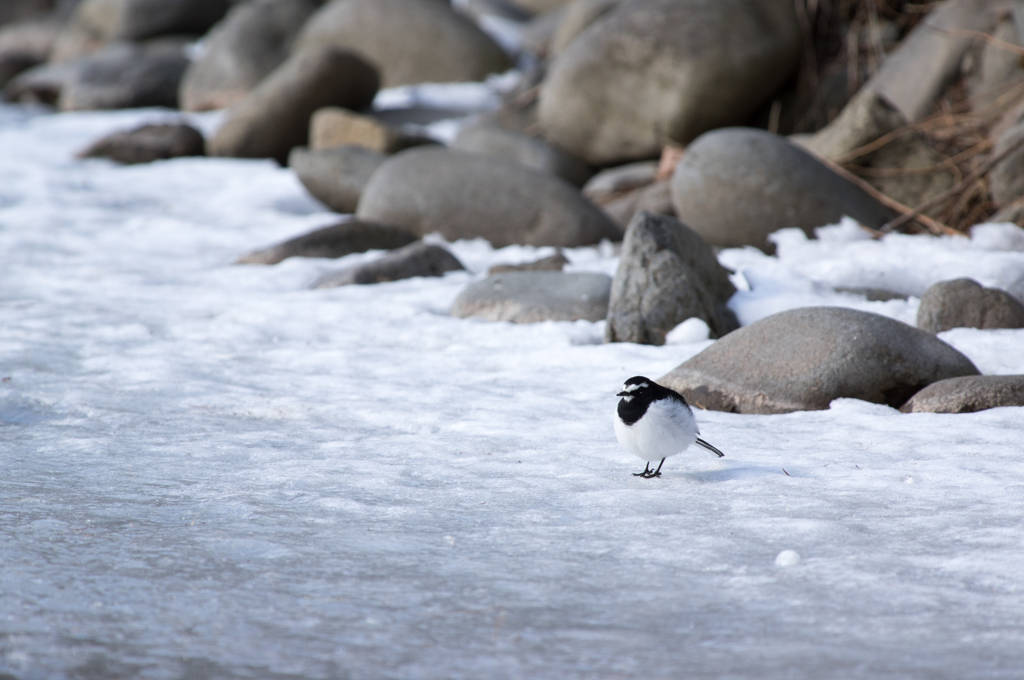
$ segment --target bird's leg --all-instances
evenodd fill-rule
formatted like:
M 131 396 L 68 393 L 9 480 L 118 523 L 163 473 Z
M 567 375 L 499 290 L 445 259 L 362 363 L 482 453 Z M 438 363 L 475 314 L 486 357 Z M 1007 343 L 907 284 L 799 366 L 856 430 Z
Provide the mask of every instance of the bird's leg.
M 640 473 L 633 473 L 633 476 L 639 476 L 645 478 L 650 478 L 651 472 L 649 469 L 649 463 L 645 463 L 645 470 Z
M 660 471 L 661 466 L 662 466 L 666 459 L 667 458 L 663 458 L 659 464 L 657 470 L 653 472 L 650 476 L 653 477 L 659 477 L 661 476 Z

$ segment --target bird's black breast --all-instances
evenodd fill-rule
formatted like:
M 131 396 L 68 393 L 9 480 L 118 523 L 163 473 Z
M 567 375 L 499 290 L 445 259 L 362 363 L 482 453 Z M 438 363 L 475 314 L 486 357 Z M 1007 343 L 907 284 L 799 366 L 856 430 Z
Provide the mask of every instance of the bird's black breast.
M 634 398 L 631 399 L 623 398 L 618 402 L 617 413 L 619 418 L 626 426 L 631 426 L 641 418 L 646 412 L 651 402 L 649 400 Z

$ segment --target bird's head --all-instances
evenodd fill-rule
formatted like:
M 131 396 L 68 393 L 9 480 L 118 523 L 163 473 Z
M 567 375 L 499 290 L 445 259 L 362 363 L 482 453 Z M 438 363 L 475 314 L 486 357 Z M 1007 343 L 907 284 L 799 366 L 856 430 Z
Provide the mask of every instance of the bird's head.
M 623 384 L 622 391 L 615 395 L 630 401 L 636 397 L 645 397 L 649 392 L 653 381 L 643 376 L 636 376 L 629 379 Z

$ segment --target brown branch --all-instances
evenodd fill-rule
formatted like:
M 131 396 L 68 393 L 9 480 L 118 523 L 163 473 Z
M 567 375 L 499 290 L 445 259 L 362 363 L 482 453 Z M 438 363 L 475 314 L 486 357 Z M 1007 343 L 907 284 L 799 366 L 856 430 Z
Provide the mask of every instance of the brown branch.
M 862 179 L 851 173 L 841 166 L 823 157 L 816 157 L 825 165 L 848 181 L 854 184 L 880 203 L 902 215 L 913 213 L 912 209 L 881 192 Z M 923 214 L 916 214 L 907 220 L 914 219 L 928 231 L 937 235 L 957 235 L 961 233 L 948 226 Z M 869 229 L 874 235 L 879 236 L 885 233 L 880 230 Z
M 920 167 L 898 168 L 879 168 L 855 166 L 846 166 L 848 170 L 860 176 L 877 177 L 897 177 L 926 175 L 948 170 L 964 160 L 988 150 L 994 142 L 990 139 L 985 139 L 972 147 L 935 165 Z
M 980 31 L 965 29 L 949 29 L 943 28 L 929 24 L 924 24 L 930 29 L 950 35 L 952 37 L 959 37 L 977 39 L 983 40 L 997 48 L 1017 55 L 1024 56 L 1024 47 L 1001 40 L 989 34 Z

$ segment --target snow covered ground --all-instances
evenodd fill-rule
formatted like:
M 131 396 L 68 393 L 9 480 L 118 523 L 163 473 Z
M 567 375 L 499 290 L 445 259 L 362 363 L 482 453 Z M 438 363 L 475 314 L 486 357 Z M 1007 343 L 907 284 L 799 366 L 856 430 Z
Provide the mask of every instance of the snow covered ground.
M 1024 408 L 963 415 L 906 414 L 855 400 L 838 400 L 826 411 L 760 417 L 698 411 L 703 436 L 728 454 L 722 461 L 697 453 L 668 460 L 659 480 L 634 479 L 639 463 L 616 444 L 610 420 L 621 381 L 637 373 L 657 377 L 710 344 L 698 323 L 685 325 L 665 347 L 600 344 L 603 323 L 500 324 L 450 318 L 445 311 L 463 286 L 493 263 L 536 258 L 550 250 L 461 241 L 450 246 L 473 272 L 369 286 L 306 290 L 317 275 L 376 253 L 336 261 L 292 259 L 273 267 L 231 265 L 239 254 L 337 220 L 306 194 L 291 172 L 261 160 L 181 159 L 128 168 L 72 155 L 98 136 L 170 115 L 156 111 L 53 114 L 0 106 L 0 676 L 20 678 L 646 678 L 1020 678 L 1024 668 Z M 734 306 L 744 323 L 801 304 L 843 304 L 913 321 L 918 301 L 866 302 L 831 286 L 883 286 L 917 296 L 933 281 L 964 275 L 1007 288 L 1024 285 L 1024 232 L 1006 225 L 980 227 L 972 240 L 898 236 L 866 242 L 851 225 L 839 225 L 815 240 L 787 231 L 778 234 L 778 258 L 747 250 L 725 251 L 721 261 L 740 270 Z M 956 330 L 941 335 L 988 373 L 1024 373 L 1024 331 Z M 573 269 L 614 273 L 614 250 L 609 245 L 568 251 Z

